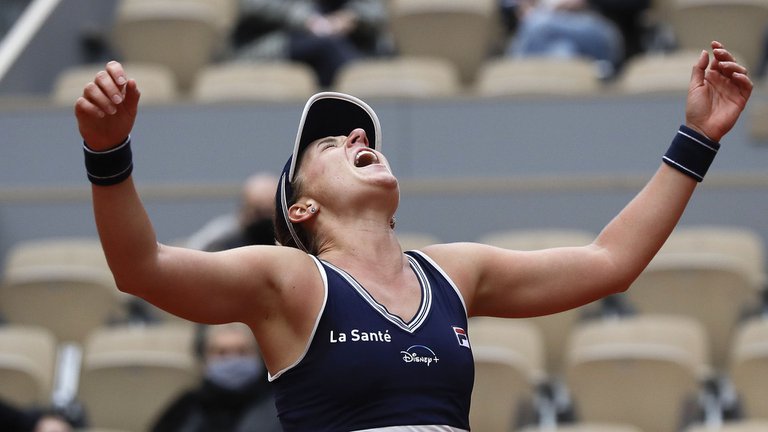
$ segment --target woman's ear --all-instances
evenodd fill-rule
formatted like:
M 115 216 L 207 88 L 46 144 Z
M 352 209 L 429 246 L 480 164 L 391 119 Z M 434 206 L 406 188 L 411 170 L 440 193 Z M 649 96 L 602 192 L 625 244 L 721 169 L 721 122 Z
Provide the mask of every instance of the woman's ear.
M 313 203 L 295 203 L 289 208 L 288 213 L 289 218 L 292 223 L 301 223 L 306 221 L 310 219 L 316 215 L 318 211 L 318 207 Z

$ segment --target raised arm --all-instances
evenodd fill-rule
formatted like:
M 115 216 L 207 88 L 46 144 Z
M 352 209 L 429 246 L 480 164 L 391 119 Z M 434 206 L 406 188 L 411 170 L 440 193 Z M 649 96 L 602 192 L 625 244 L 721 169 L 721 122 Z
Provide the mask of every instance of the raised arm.
M 307 256 L 291 249 L 268 246 L 245 248 L 218 253 L 210 253 L 168 246 L 158 243 L 154 229 L 132 181 L 129 148 L 129 136 L 136 118 L 140 94 L 136 82 L 128 78 L 121 64 L 111 61 L 84 89 L 83 95 L 74 104 L 79 130 L 85 142 L 86 165 L 92 182 L 93 205 L 97 229 L 109 264 L 118 286 L 121 290 L 144 298 L 155 305 L 190 320 L 209 323 L 241 321 L 253 324 L 269 314 L 277 323 L 282 316 L 287 323 L 297 311 L 288 309 L 276 309 L 275 304 L 286 306 L 288 292 L 282 288 L 301 282 L 310 288 L 314 280 L 320 280 Z M 279 269 L 291 271 L 295 280 L 286 281 Z
M 601 232 L 592 244 L 583 247 L 561 248 L 531 252 L 517 252 L 483 245 L 469 244 L 438 246 L 427 250 L 455 277 L 467 300 L 471 315 L 532 316 L 557 312 L 582 305 L 610 294 L 626 290 L 644 269 L 666 240 L 679 220 L 697 184 L 701 179 L 718 148 L 720 139 L 732 128 L 750 97 L 752 85 L 746 71 L 720 43 L 712 42 L 713 59 L 704 51 L 693 68 L 686 109 L 686 126 L 682 127 L 656 173 L 639 193 Z M 477 270 L 468 273 L 467 268 Z

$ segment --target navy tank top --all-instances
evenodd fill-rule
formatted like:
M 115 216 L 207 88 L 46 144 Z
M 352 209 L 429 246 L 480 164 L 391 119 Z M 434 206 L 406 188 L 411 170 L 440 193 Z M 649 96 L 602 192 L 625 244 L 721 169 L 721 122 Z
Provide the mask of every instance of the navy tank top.
M 280 420 L 286 432 L 302 431 L 351 431 L 396 426 L 440 425 L 469 430 L 469 408 L 474 376 L 474 363 L 467 333 L 467 309 L 456 286 L 430 258 L 420 252 L 408 251 L 407 255 L 411 267 L 418 278 L 422 290 L 420 307 L 409 323 L 390 313 L 380 304 L 349 274 L 327 262 L 315 259 L 325 282 L 326 298 L 306 353 L 293 365 L 269 377 L 273 382 Z

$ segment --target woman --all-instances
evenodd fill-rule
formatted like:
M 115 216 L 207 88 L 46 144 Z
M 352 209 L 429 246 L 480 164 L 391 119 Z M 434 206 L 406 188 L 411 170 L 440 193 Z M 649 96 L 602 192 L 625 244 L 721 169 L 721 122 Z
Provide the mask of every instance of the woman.
M 136 115 L 139 92 L 119 63 L 112 62 L 88 84 L 74 106 L 80 132 L 85 142 L 86 166 L 91 180 L 95 217 L 102 244 L 118 286 L 176 315 L 201 323 L 245 322 L 254 331 L 276 391 L 276 404 L 285 430 L 386 430 L 453 431 L 468 430 L 469 401 L 473 377 L 471 346 L 467 336 L 467 316 L 529 317 L 566 310 L 627 289 L 669 236 L 719 146 L 718 141 L 730 130 L 744 108 L 753 88 L 746 71 L 720 43 L 712 42 L 713 59 L 704 51 L 693 68 L 685 121 L 651 181 L 588 246 L 523 252 L 470 243 L 433 245 L 404 255 L 393 230 L 393 217 L 399 201 L 398 183 L 380 149 L 379 121 L 369 107 L 355 98 L 335 93 L 317 95 L 309 101 L 302 116 L 293 154 L 285 166 L 277 194 L 276 225 L 281 246 L 252 246 L 212 254 L 159 244 L 131 179 L 129 136 Z

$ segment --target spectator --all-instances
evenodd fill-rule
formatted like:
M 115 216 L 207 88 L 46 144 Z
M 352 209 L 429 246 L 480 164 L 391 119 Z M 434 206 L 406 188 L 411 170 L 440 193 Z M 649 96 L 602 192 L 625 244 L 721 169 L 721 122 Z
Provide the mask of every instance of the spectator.
M 199 386 L 183 394 L 166 409 L 153 427 L 153 432 L 279 432 L 280 428 L 270 386 L 267 380 L 266 370 L 257 349 L 256 342 L 249 328 L 240 322 L 202 328 L 198 351 L 204 361 L 204 378 Z
M 626 59 L 643 52 L 645 49 L 643 40 L 645 31 L 644 28 L 643 17 L 650 7 L 650 0 L 624 0 L 620 1 L 612 0 L 589 0 L 591 5 L 604 16 L 613 22 L 621 32 L 624 44 L 624 58 Z
M 214 218 L 188 239 L 187 246 L 196 249 L 210 251 L 216 251 L 257 244 L 275 244 L 272 217 L 274 210 L 274 196 L 277 185 L 277 177 L 268 173 L 257 173 L 246 179 L 241 190 L 240 207 L 237 214 L 227 214 Z
M 0 399 L 0 430 L 7 432 L 73 432 L 74 427 L 80 427 L 84 425 L 81 420 L 69 419 L 66 415 L 54 409 L 22 408 L 18 407 L 7 401 Z
M 521 0 L 517 7 L 518 19 L 517 30 L 508 48 L 508 54 L 518 57 L 535 56 L 545 56 L 569 58 L 580 57 L 596 60 L 600 77 L 607 78 L 612 76 L 624 58 L 623 39 L 619 30 L 612 22 L 591 8 L 587 0 Z
M 366 56 L 376 55 L 380 51 L 382 30 L 387 14 L 382 0 L 240 0 L 240 17 L 233 35 L 234 56 L 235 60 L 286 59 L 307 64 L 315 70 L 320 86 L 327 87 L 331 85 L 338 70 L 346 64 Z

